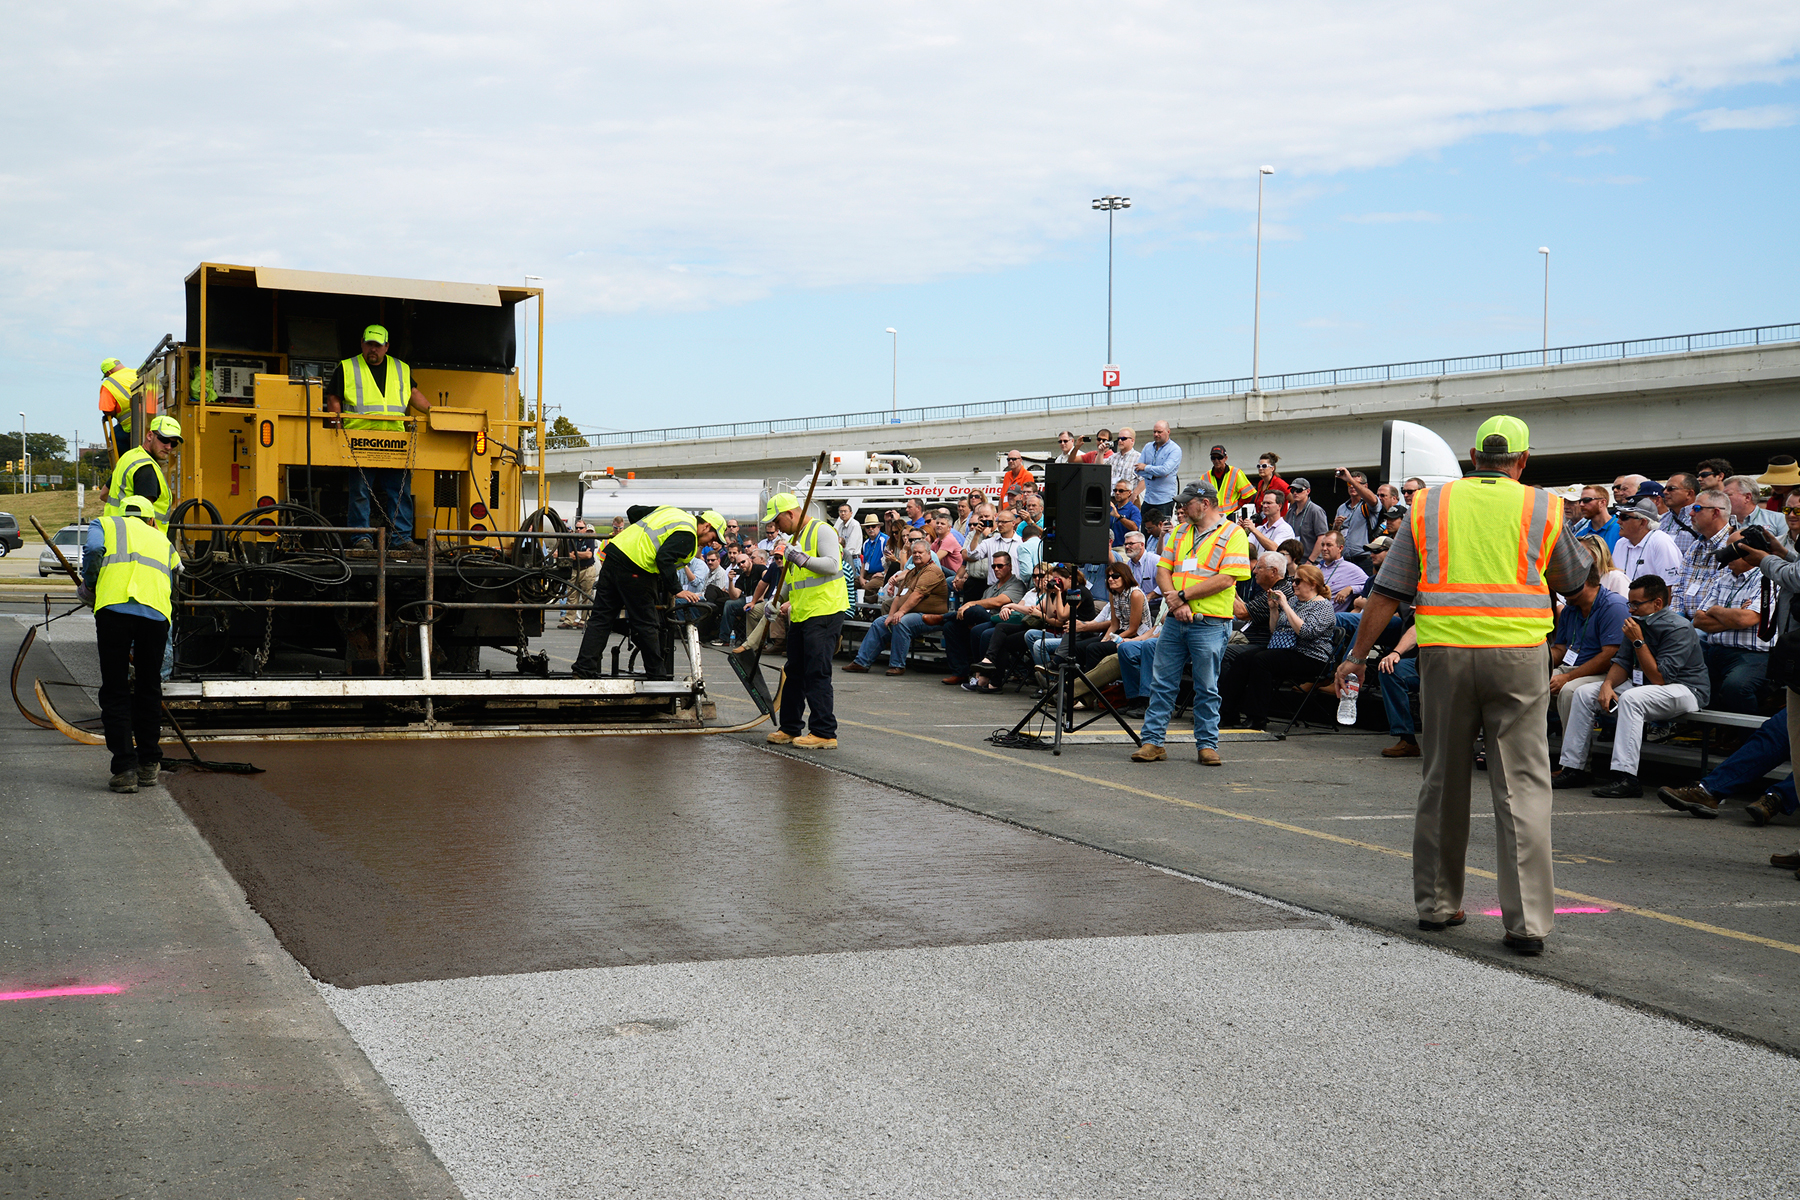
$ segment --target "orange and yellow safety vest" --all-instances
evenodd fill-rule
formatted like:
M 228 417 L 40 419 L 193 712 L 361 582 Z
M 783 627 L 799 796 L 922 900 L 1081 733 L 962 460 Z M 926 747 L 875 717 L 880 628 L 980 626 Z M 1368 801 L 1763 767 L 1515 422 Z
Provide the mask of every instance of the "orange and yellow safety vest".
M 1410 519 L 1421 568 L 1417 587 L 1415 625 L 1420 646 L 1494 647 L 1527 646 L 1542 642 L 1553 626 L 1552 599 L 1544 576 L 1560 531 L 1561 503 L 1544 491 L 1501 476 L 1474 476 L 1427 489 L 1415 502 Z

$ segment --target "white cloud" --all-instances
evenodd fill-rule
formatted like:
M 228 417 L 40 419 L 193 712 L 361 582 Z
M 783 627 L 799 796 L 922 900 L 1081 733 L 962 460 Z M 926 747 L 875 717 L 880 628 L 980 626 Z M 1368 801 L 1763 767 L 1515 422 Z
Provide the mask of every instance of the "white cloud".
M 1136 230 L 1179 237 L 1203 208 L 1252 204 L 1256 164 L 1276 163 L 1283 184 L 1427 154 L 1482 132 L 1583 133 L 1670 116 L 1713 88 L 1782 78 L 1800 42 L 1800 7 L 1786 1 L 1469 7 L 1400 0 L 1378 6 L 1289 2 L 1052 4 L 710 2 L 504 5 L 396 0 L 374 10 L 336 0 L 250 4 L 48 4 L 14 11 L 0 58 L 10 173 L 0 177 L 0 343 L 14 360 L 57 338 L 138 330 L 147 343 L 180 317 L 178 281 L 201 258 L 362 273 L 491 281 L 543 275 L 554 312 L 691 309 L 740 302 L 779 288 L 907 283 L 1028 263 L 1092 227 L 1086 200 L 1109 190 L 1133 195 Z M 1743 116 L 1711 110 L 1690 117 L 1706 129 Z M 1348 220 L 1434 219 L 1404 212 Z
M 1436 223 L 1442 220 L 1441 214 L 1423 210 L 1406 212 L 1374 212 L 1351 215 L 1343 215 L 1339 219 L 1346 222 L 1364 224 L 1419 223 Z
M 1684 118 L 1705 132 L 1725 130 L 1761 130 L 1790 126 L 1800 119 L 1800 109 L 1786 105 L 1769 105 L 1741 109 L 1713 108 L 1693 113 Z

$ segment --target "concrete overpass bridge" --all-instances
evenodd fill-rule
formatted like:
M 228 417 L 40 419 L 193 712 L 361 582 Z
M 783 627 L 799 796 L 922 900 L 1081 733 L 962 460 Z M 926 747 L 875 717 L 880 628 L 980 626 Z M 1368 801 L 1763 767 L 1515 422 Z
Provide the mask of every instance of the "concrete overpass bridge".
M 1546 485 L 1607 480 L 1628 469 L 1660 476 L 1715 453 L 1729 458 L 1739 470 L 1760 475 L 1769 454 L 1800 453 L 1800 323 L 1648 340 L 1272 376 L 1255 392 L 1244 379 L 902 410 L 895 424 L 887 411 L 598 435 L 587 448 L 550 448 L 546 463 L 554 495 L 574 497 L 576 474 L 591 470 L 635 471 L 640 477 L 794 477 L 824 448 L 908 452 L 935 474 L 994 469 L 996 453 L 1011 448 L 1054 450 L 1057 430 L 1133 427 L 1145 443 L 1154 420 L 1168 420 L 1191 473 L 1204 469 L 1211 444 L 1225 444 L 1235 465 L 1248 470 L 1262 451 L 1277 452 L 1283 477 L 1310 474 L 1325 500 L 1324 479 L 1335 466 L 1377 468 L 1382 422 L 1397 418 L 1430 427 L 1460 451 L 1472 445 L 1478 425 L 1492 413 L 1506 411 L 1529 422 L 1536 452 L 1530 481 Z

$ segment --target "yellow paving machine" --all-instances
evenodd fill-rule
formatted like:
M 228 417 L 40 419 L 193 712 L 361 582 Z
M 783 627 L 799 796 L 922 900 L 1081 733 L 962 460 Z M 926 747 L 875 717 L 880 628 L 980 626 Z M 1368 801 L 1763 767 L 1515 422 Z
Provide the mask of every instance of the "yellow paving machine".
M 174 497 L 167 530 L 182 554 L 174 618 L 175 666 L 163 690 L 172 719 L 193 740 L 282 737 L 447 737 L 500 733 L 602 733 L 705 728 L 711 713 L 694 626 L 666 622 L 664 662 L 677 663 L 676 643 L 688 652 L 672 679 L 643 679 L 628 649 L 604 679 L 577 679 L 531 642 L 543 634 L 547 610 L 586 603 L 573 589 L 568 530 L 546 501 L 542 375 L 544 295 L 539 288 L 366 277 L 205 262 L 186 278 L 186 336 L 165 338 L 142 364 L 133 390 L 133 430 L 144 430 L 146 410 L 177 417 L 185 435 L 165 471 Z M 359 353 L 363 329 L 382 324 L 431 408 L 410 412 L 402 430 L 348 429 L 323 408 L 324 384 L 338 364 Z M 419 542 L 347 522 L 352 475 L 357 468 L 404 468 L 399 526 Z M 533 330 L 534 395 L 520 391 L 520 323 Z

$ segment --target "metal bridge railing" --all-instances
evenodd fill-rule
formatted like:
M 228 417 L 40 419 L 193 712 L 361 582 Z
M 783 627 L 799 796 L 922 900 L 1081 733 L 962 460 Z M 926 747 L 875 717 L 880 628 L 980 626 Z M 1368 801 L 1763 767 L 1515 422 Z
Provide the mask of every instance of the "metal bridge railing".
M 589 446 L 600 447 L 830 430 L 848 430 L 1022 413 L 1043 413 L 1241 394 L 1250 391 L 1250 377 L 935 406 L 747 422 L 698 425 L 651 430 L 592 433 L 546 438 L 547 449 L 573 448 L 584 439 Z M 1403 362 L 1262 376 L 1264 393 L 1290 390 L 1667 355 L 1740 346 L 1800 341 L 1800 322 L 1654 338 L 1588 344 L 1484 355 Z

